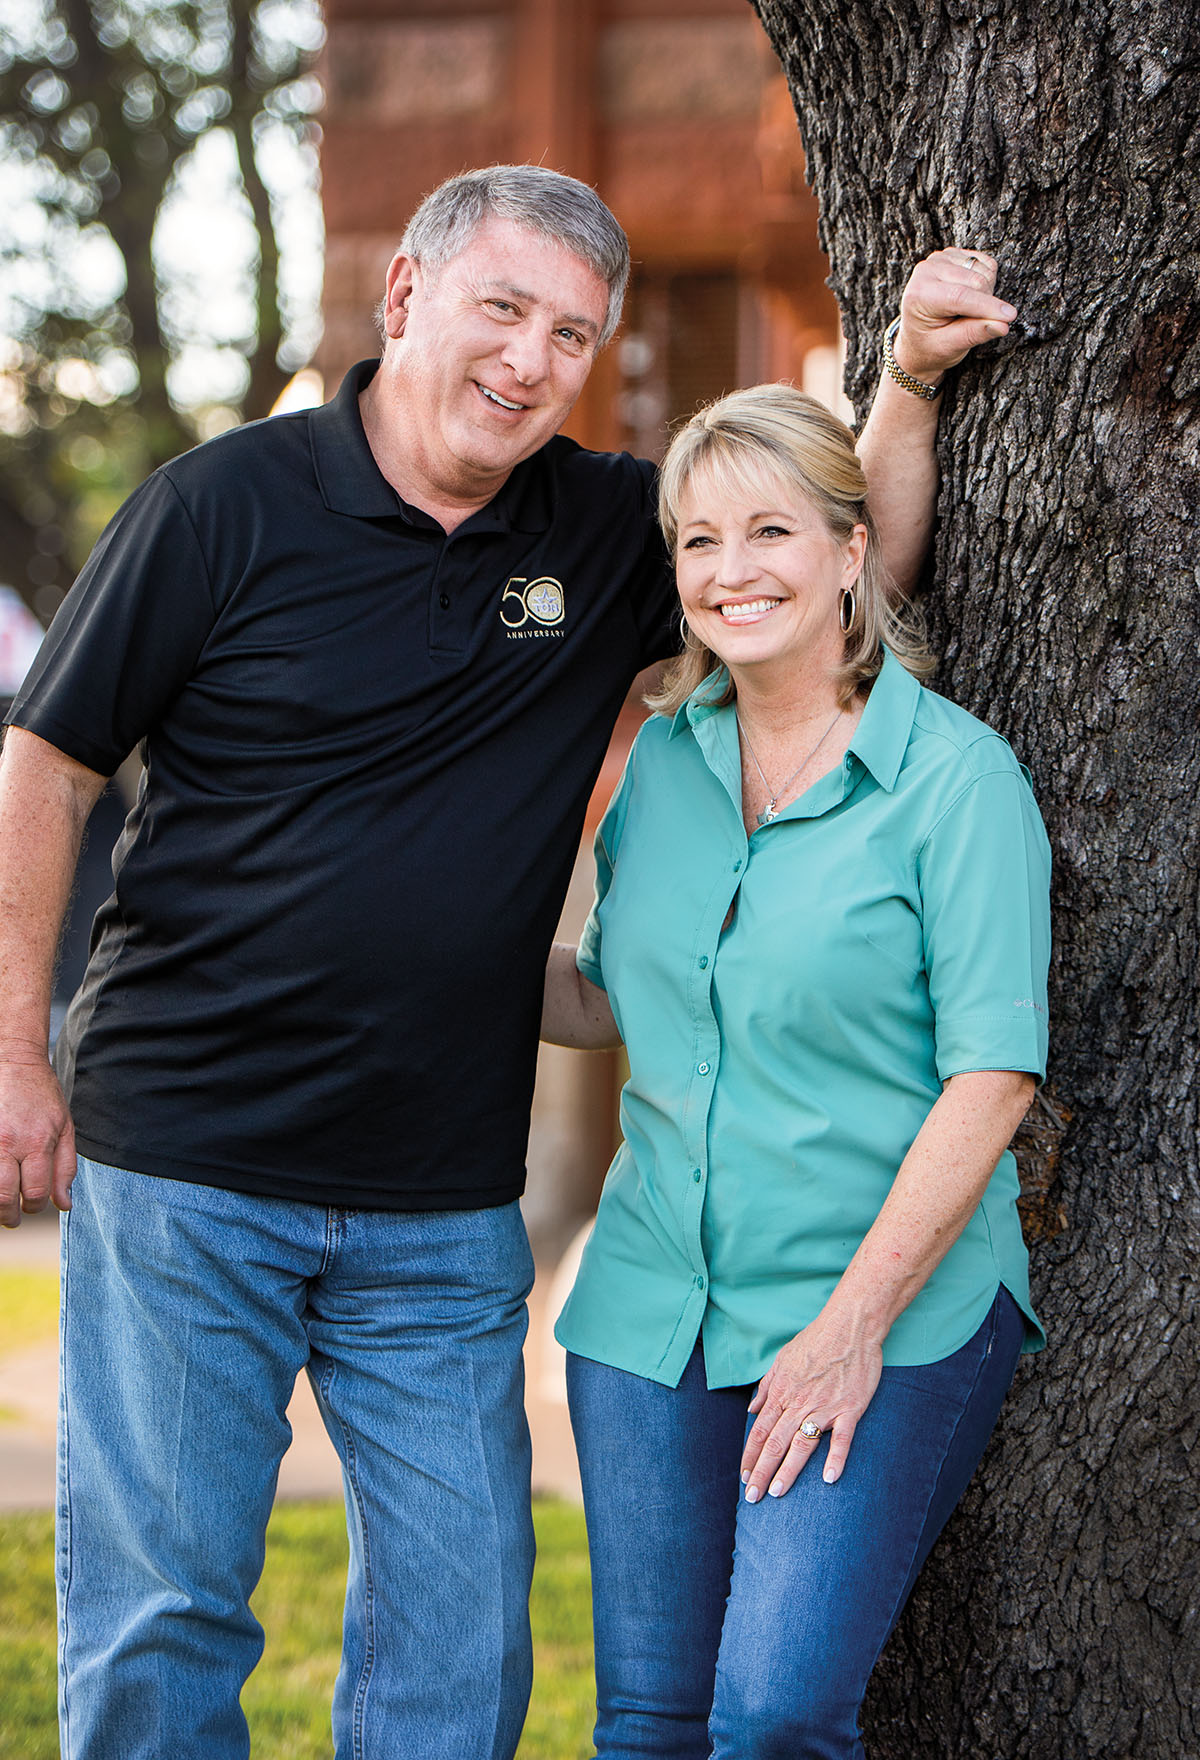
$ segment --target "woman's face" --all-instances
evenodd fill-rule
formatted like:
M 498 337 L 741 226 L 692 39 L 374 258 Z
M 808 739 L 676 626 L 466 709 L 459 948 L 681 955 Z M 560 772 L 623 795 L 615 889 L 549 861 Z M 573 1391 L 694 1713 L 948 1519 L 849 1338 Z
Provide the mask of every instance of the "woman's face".
M 840 544 L 812 505 L 780 479 L 768 475 L 755 487 L 722 488 L 703 467 L 692 477 L 680 501 L 676 564 L 677 584 L 684 614 L 694 634 L 726 664 L 737 683 L 739 674 L 765 684 L 799 669 L 832 670 L 842 662 L 845 641 L 839 619 L 840 595 L 859 575 L 865 550 L 866 527 L 856 526 L 847 544 Z

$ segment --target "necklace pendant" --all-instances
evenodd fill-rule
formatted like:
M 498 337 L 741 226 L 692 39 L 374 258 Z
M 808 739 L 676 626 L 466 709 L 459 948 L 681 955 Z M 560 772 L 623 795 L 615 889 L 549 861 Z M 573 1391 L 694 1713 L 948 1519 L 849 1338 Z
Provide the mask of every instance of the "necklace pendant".
M 757 823 L 760 827 L 770 824 L 778 815 L 778 807 L 776 799 L 772 798 L 767 804 L 763 811 L 757 815 Z

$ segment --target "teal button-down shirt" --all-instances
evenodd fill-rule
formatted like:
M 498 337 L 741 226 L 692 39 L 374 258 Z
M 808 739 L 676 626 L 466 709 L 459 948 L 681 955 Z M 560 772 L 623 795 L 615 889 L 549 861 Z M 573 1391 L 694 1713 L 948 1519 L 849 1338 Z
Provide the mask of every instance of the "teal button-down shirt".
M 1026 774 L 1004 740 L 961 709 L 926 690 L 888 655 L 843 762 L 749 838 L 742 823 L 740 750 L 733 708 L 713 708 L 708 680 L 673 718 L 646 722 L 597 837 L 597 898 L 577 955 L 581 971 L 608 992 L 633 1072 L 620 1102 L 624 1142 L 608 1175 L 594 1231 L 556 1334 L 569 1351 L 675 1386 L 700 1333 L 710 1387 L 752 1383 L 769 1367 L 780 1346 L 817 1315 L 879 1210 L 905 1154 L 950 1075 L 986 1069 L 1044 1073 L 1049 936 L 1047 840 Z M 1003 1283 L 1027 1316 L 1027 1350 L 1044 1343 L 1030 1300 L 1014 1158 L 1006 1152 L 964 1233 L 887 1335 L 886 1364 L 935 1362 L 968 1341 Z

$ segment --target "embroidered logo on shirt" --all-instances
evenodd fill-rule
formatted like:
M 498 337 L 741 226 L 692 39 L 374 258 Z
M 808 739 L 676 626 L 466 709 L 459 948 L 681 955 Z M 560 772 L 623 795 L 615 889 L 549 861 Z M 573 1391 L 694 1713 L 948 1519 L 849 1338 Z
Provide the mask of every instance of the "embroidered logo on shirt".
M 563 635 L 562 625 L 565 617 L 565 596 L 562 584 L 551 576 L 541 576 L 529 581 L 526 577 L 510 577 L 500 600 L 500 617 L 511 639 L 528 639 L 535 636 L 550 637 Z

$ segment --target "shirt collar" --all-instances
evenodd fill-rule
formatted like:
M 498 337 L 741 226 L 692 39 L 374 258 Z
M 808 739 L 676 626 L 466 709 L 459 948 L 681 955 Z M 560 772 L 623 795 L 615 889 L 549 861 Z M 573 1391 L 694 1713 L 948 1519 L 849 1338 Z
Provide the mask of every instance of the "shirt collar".
M 880 786 L 890 793 L 894 790 L 911 734 L 921 686 L 890 651 L 885 649 L 882 667 L 875 680 L 848 750 L 868 769 Z M 718 705 L 729 679 L 725 667 L 720 667 L 701 682 L 672 718 L 670 737 L 675 737 L 686 728 L 695 729 L 713 715 L 720 712 Z
M 724 666 L 718 666 L 715 671 L 707 675 L 673 715 L 669 737 L 675 737 L 687 729 L 694 729 L 715 714 L 719 713 L 722 699 L 728 686 L 728 674 Z
M 315 471 L 324 502 L 331 511 L 361 518 L 401 516 L 415 524 L 428 523 L 428 514 L 405 503 L 380 472 L 363 429 L 358 399 L 380 364 L 377 360 L 364 360 L 350 368 L 333 400 L 309 412 L 309 432 Z M 536 532 L 547 530 L 552 520 L 552 486 L 544 449 L 517 466 L 492 500 L 463 523 L 473 529 Z
M 918 681 L 889 650 L 885 649 L 882 667 L 875 680 L 848 749 L 871 773 L 880 786 L 889 793 L 894 790 L 911 734 L 921 689 Z

